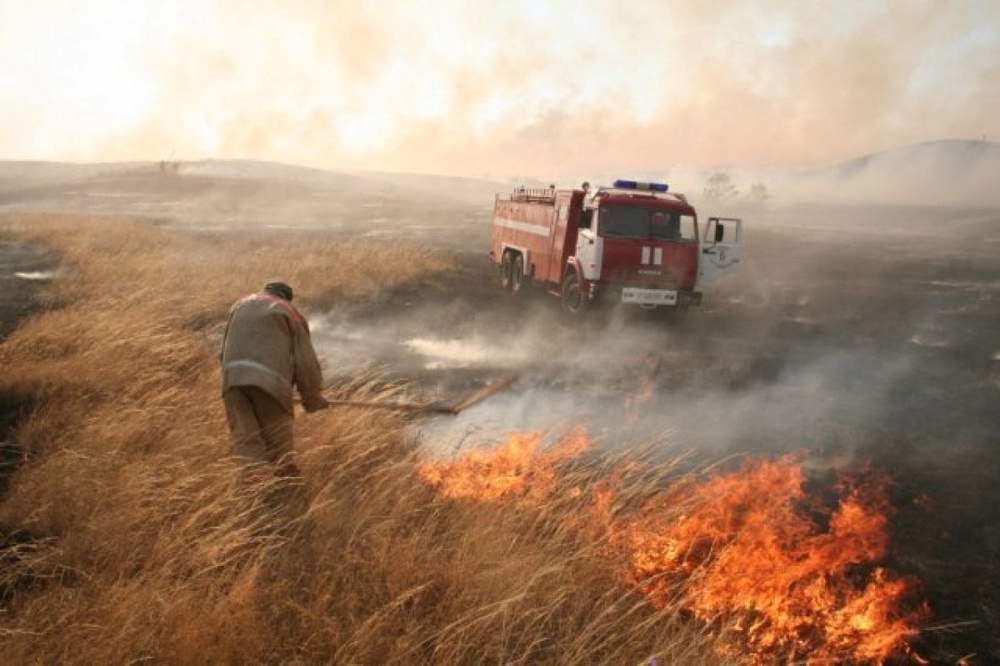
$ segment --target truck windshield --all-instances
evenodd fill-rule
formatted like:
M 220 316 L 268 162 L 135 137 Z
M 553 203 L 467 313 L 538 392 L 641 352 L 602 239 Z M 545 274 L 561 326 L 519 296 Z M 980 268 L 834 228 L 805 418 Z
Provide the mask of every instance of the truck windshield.
M 673 211 L 639 207 L 609 207 L 601 207 L 599 214 L 599 223 L 600 235 L 608 237 L 619 237 L 640 240 L 664 240 L 668 241 L 695 240 L 697 236 L 694 217 Z

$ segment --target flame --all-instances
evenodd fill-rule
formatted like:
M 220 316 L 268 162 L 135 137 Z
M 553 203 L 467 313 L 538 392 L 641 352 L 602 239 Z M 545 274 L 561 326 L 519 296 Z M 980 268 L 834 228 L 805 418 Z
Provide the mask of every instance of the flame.
M 784 661 L 881 661 L 906 652 L 925 610 L 903 612 L 915 591 L 915 580 L 895 577 L 876 563 L 885 557 L 888 546 L 887 526 L 889 509 L 883 478 L 843 482 L 837 508 L 827 515 L 805 495 L 803 472 L 792 455 L 774 461 L 750 460 L 739 471 L 700 481 L 686 481 L 649 501 L 633 516 L 612 527 L 611 543 L 627 555 L 626 580 L 640 589 L 658 606 L 678 603 L 703 620 L 729 626 L 735 652 L 756 655 L 748 663 L 770 663 L 778 655 Z
M 627 509 L 614 504 L 626 475 L 613 475 L 588 486 L 593 514 L 581 536 L 601 540 L 603 549 L 622 563 L 622 580 L 643 592 L 655 606 L 684 608 L 697 618 L 724 631 L 727 657 L 753 664 L 800 661 L 807 663 L 879 662 L 910 653 L 909 645 L 928 613 L 925 607 L 916 605 L 917 580 L 894 575 L 885 566 L 891 508 L 886 495 L 887 479 L 868 472 L 842 480 L 824 495 L 806 492 L 805 475 L 796 455 L 772 460 L 747 460 L 740 469 L 703 479 L 689 475 L 655 492 L 642 503 L 626 502 Z M 453 462 L 422 464 L 420 475 L 444 496 L 495 502 L 512 499 L 541 503 L 558 483 L 557 463 L 581 453 L 591 445 L 585 431 L 578 429 L 543 451 L 541 433 L 511 434 L 505 444 L 492 452 L 474 451 Z
M 625 410 L 630 424 L 634 423 L 639 415 L 635 412 L 640 405 L 647 403 L 651 400 L 654 390 L 654 381 L 650 378 L 645 378 L 636 392 L 625 397 Z
M 472 450 L 454 462 L 425 462 L 418 468 L 418 474 L 442 496 L 450 498 L 469 498 L 484 501 L 496 501 L 515 496 L 533 502 L 541 501 L 552 490 L 556 477 L 555 466 L 560 462 L 577 456 L 591 446 L 591 439 L 584 428 L 576 428 L 563 436 L 550 448 L 542 449 L 543 437 L 541 432 L 511 433 L 504 444 L 494 450 Z
M 643 359 L 644 369 L 640 378 L 640 385 L 636 391 L 625 396 L 625 410 L 629 424 L 634 424 L 638 417 L 637 411 L 639 406 L 648 403 L 653 396 L 655 387 L 655 380 L 660 370 L 662 359 L 651 354 L 647 354 Z

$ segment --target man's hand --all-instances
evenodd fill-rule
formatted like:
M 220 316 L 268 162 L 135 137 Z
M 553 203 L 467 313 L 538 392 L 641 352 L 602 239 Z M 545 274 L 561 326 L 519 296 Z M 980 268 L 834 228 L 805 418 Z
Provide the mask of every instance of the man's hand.
M 303 407 L 308 413 L 319 411 L 331 407 L 329 402 L 324 396 L 318 396 L 307 399 L 303 398 Z

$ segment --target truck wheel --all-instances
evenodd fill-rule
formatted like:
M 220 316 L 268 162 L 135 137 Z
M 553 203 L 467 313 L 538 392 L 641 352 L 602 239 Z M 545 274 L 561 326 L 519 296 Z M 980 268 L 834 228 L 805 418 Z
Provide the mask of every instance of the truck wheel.
M 587 302 L 580 288 L 579 280 L 575 272 L 570 271 L 564 278 L 561 287 L 561 300 L 563 308 L 568 312 L 576 314 L 582 311 L 586 308 Z
M 510 290 L 514 293 L 518 293 L 521 289 L 523 284 L 524 270 L 524 262 L 523 255 L 517 254 L 513 261 L 513 263 L 510 275 Z
M 508 251 L 503 253 L 500 268 L 500 277 L 501 287 L 506 290 L 510 290 L 512 287 L 513 273 L 513 264 L 512 253 Z

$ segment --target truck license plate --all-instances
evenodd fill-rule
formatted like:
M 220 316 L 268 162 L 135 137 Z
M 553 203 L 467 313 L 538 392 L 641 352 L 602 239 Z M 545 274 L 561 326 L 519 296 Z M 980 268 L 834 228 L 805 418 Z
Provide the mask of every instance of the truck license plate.
M 665 290 L 634 288 L 624 288 L 622 291 L 622 303 L 633 303 L 647 305 L 675 305 L 677 301 L 677 292 L 674 290 Z

